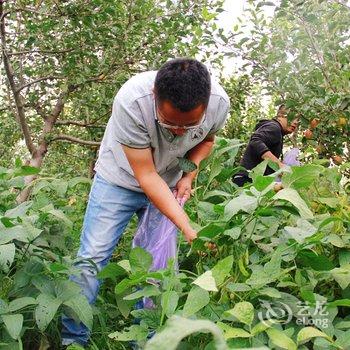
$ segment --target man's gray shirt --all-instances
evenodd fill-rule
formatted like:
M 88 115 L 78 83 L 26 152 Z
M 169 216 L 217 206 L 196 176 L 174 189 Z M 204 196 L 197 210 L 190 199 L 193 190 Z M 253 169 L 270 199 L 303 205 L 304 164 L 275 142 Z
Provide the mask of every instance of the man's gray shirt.
M 170 187 L 174 187 L 182 176 L 182 172 L 178 164 L 178 157 L 184 157 L 188 151 L 204 140 L 207 135 L 215 133 L 224 125 L 229 109 L 229 99 L 223 88 L 212 79 L 211 84 L 211 94 L 203 123 L 193 130 L 189 130 L 182 136 L 175 136 L 168 130 L 160 126 L 156 120 L 155 105 L 153 89 L 157 71 L 148 71 L 134 76 L 123 85 L 115 97 L 111 116 L 108 122 L 99 152 L 98 159 L 95 168 L 97 173 L 109 182 L 134 191 L 142 192 L 123 150 L 122 145 L 137 149 L 151 148 L 155 167 L 158 173 Z

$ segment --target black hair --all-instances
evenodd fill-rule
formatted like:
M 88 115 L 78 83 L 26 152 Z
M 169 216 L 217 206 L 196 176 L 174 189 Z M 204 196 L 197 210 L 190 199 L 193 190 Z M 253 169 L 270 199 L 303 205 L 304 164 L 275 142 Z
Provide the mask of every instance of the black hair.
M 155 90 L 156 98 L 161 102 L 167 100 L 171 102 L 174 107 L 182 112 L 187 112 L 197 107 L 201 104 L 207 106 L 210 97 L 211 81 L 209 72 L 205 65 L 195 59 L 185 58 L 178 58 L 166 62 L 159 70 L 156 76 L 155 83 Z

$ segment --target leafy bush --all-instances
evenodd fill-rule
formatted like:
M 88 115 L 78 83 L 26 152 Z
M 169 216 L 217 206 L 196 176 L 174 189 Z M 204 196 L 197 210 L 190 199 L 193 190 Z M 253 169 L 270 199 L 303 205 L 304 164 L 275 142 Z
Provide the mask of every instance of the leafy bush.
M 74 261 L 68 256 L 68 244 L 65 244 L 65 237 L 72 229 L 73 225 L 71 221 L 66 215 L 64 205 L 59 208 L 54 206 L 49 193 L 44 194 L 43 188 L 47 187 L 59 194 L 55 201 L 61 202 L 68 189 L 85 180 L 81 179 L 73 179 L 68 183 L 58 179 L 50 180 L 41 180 L 36 183 L 32 199 L 17 206 L 15 200 L 19 190 L 23 189 L 24 185 L 23 176 L 38 172 L 38 169 L 20 165 L 17 161 L 17 167 L 13 169 L 0 168 L 0 277 L 1 281 L 0 290 L 0 328 L 1 348 L 8 349 L 21 349 L 23 341 L 27 348 L 35 349 L 46 344 L 49 336 L 51 343 L 59 344 L 59 333 L 57 327 L 57 320 L 62 311 L 71 314 L 91 328 L 92 324 L 92 310 L 86 299 L 81 293 L 77 285 L 67 279 L 68 275 L 78 273 L 73 265 Z
M 227 343 L 224 347 L 243 348 L 263 347 L 283 349 L 306 349 L 306 344 L 316 349 L 346 348 L 350 334 L 350 320 L 348 316 L 350 275 L 349 232 L 349 198 L 340 184 L 341 177 L 338 168 L 327 168 L 317 164 L 311 164 L 290 168 L 282 177 L 283 190 L 274 193 L 274 176 L 263 176 L 267 163 L 262 163 L 251 172 L 253 183 L 245 188 L 236 188 L 227 179 L 239 169 L 234 166 L 234 157 L 239 146 L 235 140 L 228 141 L 221 139 L 211 157 L 202 163 L 194 197 L 186 208 L 198 232 L 198 236 L 187 253 L 187 245 L 180 245 L 180 272 L 176 275 L 171 264 L 167 270 L 148 273 L 151 262 L 149 254 L 137 248 L 131 251 L 129 260 L 111 264 L 99 275 L 116 281 L 115 292 L 118 306 L 127 320 L 137 319 L 137 323 L 122 327 L 109 336 L 116 341 L 123 342 L 133 340 L 151 350 L 156 343 L 158 349 L 168 349 L 169 338 L 174 346 L 179 343 L 185 348 L 213 349 L 219 340 L 208 335 L 198 334 L 197 321 L 205 319 L 214 323 L 220 328 Z M 148 308 L 134 310 L 136 302 L 146 297 L 152 299 L 147 301 Z M 155 331 L 156 336 L 147 342 Z

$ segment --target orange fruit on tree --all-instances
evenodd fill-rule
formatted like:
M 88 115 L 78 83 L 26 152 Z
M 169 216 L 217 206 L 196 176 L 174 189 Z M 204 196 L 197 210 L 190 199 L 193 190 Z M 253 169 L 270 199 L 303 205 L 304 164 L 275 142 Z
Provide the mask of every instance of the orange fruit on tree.
M 306 139 L 311 139 L 313 135 L 313 132 L 309 129 L 308 129 L 304 131 L 304 135 Z
M 310 128 L 312 129 L 316 128 L 320 121 L 318 121 L 320 120 L 315 118 L 311 120 L 310 124 Z
M 333 162 L 337 165 L 339 165 L 343 163 L 343 158 L 339 155 L 336 155 L 332 156 L 332 158 Z

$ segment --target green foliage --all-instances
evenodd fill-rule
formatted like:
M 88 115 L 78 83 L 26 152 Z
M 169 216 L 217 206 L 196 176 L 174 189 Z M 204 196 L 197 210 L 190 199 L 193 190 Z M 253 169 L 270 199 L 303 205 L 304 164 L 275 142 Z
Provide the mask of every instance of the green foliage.
M 136 73 L 157 69 L 171 57 L 193 57 L 201 50 L 208 62 L 213 55 L 209 46 L 215 41 L 211 35 L 215 25 L 214 21 L 221 9 L 222 0 L 197 0 L 173 1 L 163 0 L 131 1 L 107 0 L 63 2 L 56 4 L 49 0 L 41 1 L 30 0 L 23 2 L 3 2 L 5 37 L 1 40 L 14 74 L 14 80 L 20 90 L 26 121 L 34 145 L 49 146 L 43 170 L 52 173 L 72 173 L 76 176 L 90 174 L 105 127 L 110 116 L 114 96 L 123 83 Z M 22 141 L 24 134 L 16 111 L 14 93 L 5 79 L 7 75 L 4 63 L 0 68 L 4 88 L 0 90 L 1 110 L 1 160 L 7 162 L 3 165 L 10 166 L 13 154 L 25 159 L 31 156 Z M 46 122 L 57 112 L 59 117 L 51 124 Z M 89 142 L 84 144 L 75 139 Z
M 34 190 L 30 200 L 19 205 L 15 204 L 16 195 L 24 186 L 23 175 L 37 170 L 24 167 L 18 160 L 16 169 L 1 168 L 0 257 L 2 281 L 0 295 L 1 334 L 6 344 L 37 344 L 47 342 L 60 344 L 56 326 L 60 314 L 64 312 L 85 323 L 92 331 L 92 347 L 118 349 L 121 343 L 134 341 L 143 347 L 158 347 L 159 343 L 202 348 L 214 346 L 256 348 L 264 346 L 291 349 L 305 345 L 318 346 L 319 342 L 344 348 L 348 319 L 345 312 L 349 306 L 350 267 L 348 249 L 350 245 L 349 227 L 350 223 L 348 195 L 340 183 L 339 168 L 328 168 L 314 163 L 288 169 L 282 176 L 283 189 L 276 194 L 274 190 L 274 174 L 266 177 L 262 175 L 264 165 L 252 170 L 253 183 L 243 188 L 236 188 L 229 179 L 239 169 L 233 164 L 240 145 L 239 141 L 218 138 L 212 155 L 200 164 L 195 186 L 197 191 L 185 208 L 199 235 L 189 250 L 187 243 L 180 244 L 179 251 L 180 270 L 177 274 L 171 261 L 167 269 L 154 272 L 149 271 L 152 261 L 151 255 L 140 248 L 130 250 L 128 240 L 118 249 L 116 259 L 99 272 L 98 277 L 105 280 L 96 308 L 95 324 L 92 323 L 92 310 L 76 285 L 66 278 L 78 272 L 68 251 L 77 244 L 67 236 L 79 232 L 85 203 L 74 198 L 86 198 L 89 183 L 85 178 L 57 179 L 43 176 L 32 184 Z M 293 316 L 285 325 L 278 317 L 281 305 Z M 298 306 L 301 302 L 308 306 L 307 322 L 300 319 Z M 328 302 L 324 315 L 312 315 L 317 306 L 316 302 Z M 152 308 L 134 309 L 139 300 L 149 301 Z M 147 336 L 153 332 L 157 334 L 151 339 Z
M 296 349 L 306 344 L 317 348 L 318 342 L 323 341 L 330 346 L 340 344 L 343 338 L 336 328 L 338 323 L 347 322 L 346 311 L 349 305 L 347 297 L 349 283 L 349 255 L 344 255 L 345 249 L 350 245 L 348 205 L 348 197 L 339 182 L 338 168 L 330 169 L 312 164 L 288 168 L 282 178 L 284 189 L 274 193 L 274 174 L 267 177 L 261 176 L 262 167 L 254 168 L 253 183 L 244 188 L 236 188 L 222 173 L 229 168 L 231 174 L 236 171 L 231 156 L 237 155 L 238 141 L 218 139 L 212 155 L 199 166 L 200 172 L 196 181 L 196 193 L 186 209 L 199 235 L 188 253 L 180 258 L 180 272 L 175 274 L 171 264 L 167 270 L 159 271 L 155 281 L 147 271 L 150 262 L 146 258 L 142 276 L 136 271 L 130 271 L 128 277 L 120 280 L 118 268 L 116 293 L 122 292 L 125 300 L 133 300 L 145 297 L 152 299 L 153 307 L 142 312 L 138 310 L 131 313 L 140 320 L 140 325 L 112 335 L 114 339 L 121 341 L 133 339 L 141 346 L 161 348 L 167 344 L 204 348 L 209 342 L 214 347 L 210 337 L 196 335 L 190 319 L 206 319 L 218 325 L 228 346 L 261 347 L 291 349 Z M 291 318 L 285 323 L 280 319 L 281 305 Z M 317 306 L 319 302 L 327 303 L 322 314 L 317 314 Z M 301 318 L 300 309 L 305 304 L 308 318 Z M 145 329 L 157 334 L 147 342 Z M 331 190 L 335 201 L 319 201 L 319 198 L 331 198 Z M 185 254 L 187 245 L 180 246 L 180 254 Z M 181 327 L 187 325 L 186 331 Z
M 299 115 L 301 123 L 301 131 L 309 128 L 312 132 L 311 138 L 305 138 L 300 131 L 298 141 L 309 151 L 314 159 L 339 155 L 348 160 L 350 122 L 349 47 L 348 35 L 350 7 L 344 2 L 311 0 L 303 1 L 264 2 L 256 0 L 249 2 L 244 14 L 244 23 L 250 23 L 245 26 L 239 25 L 226 37 L 227 55 L 243 58 L 244 62 L 242 73 L 246 74 L 247 68 L 251 73 L 253 82 L 260 83 L 276 105 L 282 103 L 291 109 L 290 119 Z M 272 7 L 274 11 L 272 18 L 268 18 L 265 12 L 266 6 Z
M 24 166 L 17 162 L 18 167 L 14 169 L 1 168 L 0 175 L 0 189 L 1 193 L 0 210 L 0 276 L 1 280 L 0 295 L 0 332 L 3 345 L 16 346 L 13 341 L 17 341 L 18 346 L 36 334 L 36 346 L 39 346 L 40 339 L 39 335 L 56 322 L 63 310 L 72 314 L 76 318 L 92 328 L 92 310 L 85 297 L 81 294 L 80 289 L 75 283 L 67 280 L 68 275 L 76 272 L 73 261 L 68 255 L 68 241 L 64 236 L 73 229 L 72 221 L 68 219 L 69 207 L 64 207 L 61 197 L 72 190 L 80 180 L 71 181 L 70 185 L 62 180 L 44 180 L 45 186 L 39 186 L 40 180 L 36 184 L 40 188 L 30 200 L 17 206 L 15 202 L 16 195 L 24 186 L 23 176 L 38 173 L 38 169 Z M 51 190 L 58 196 L 59 209 L 52 204 L 48 204 Z

